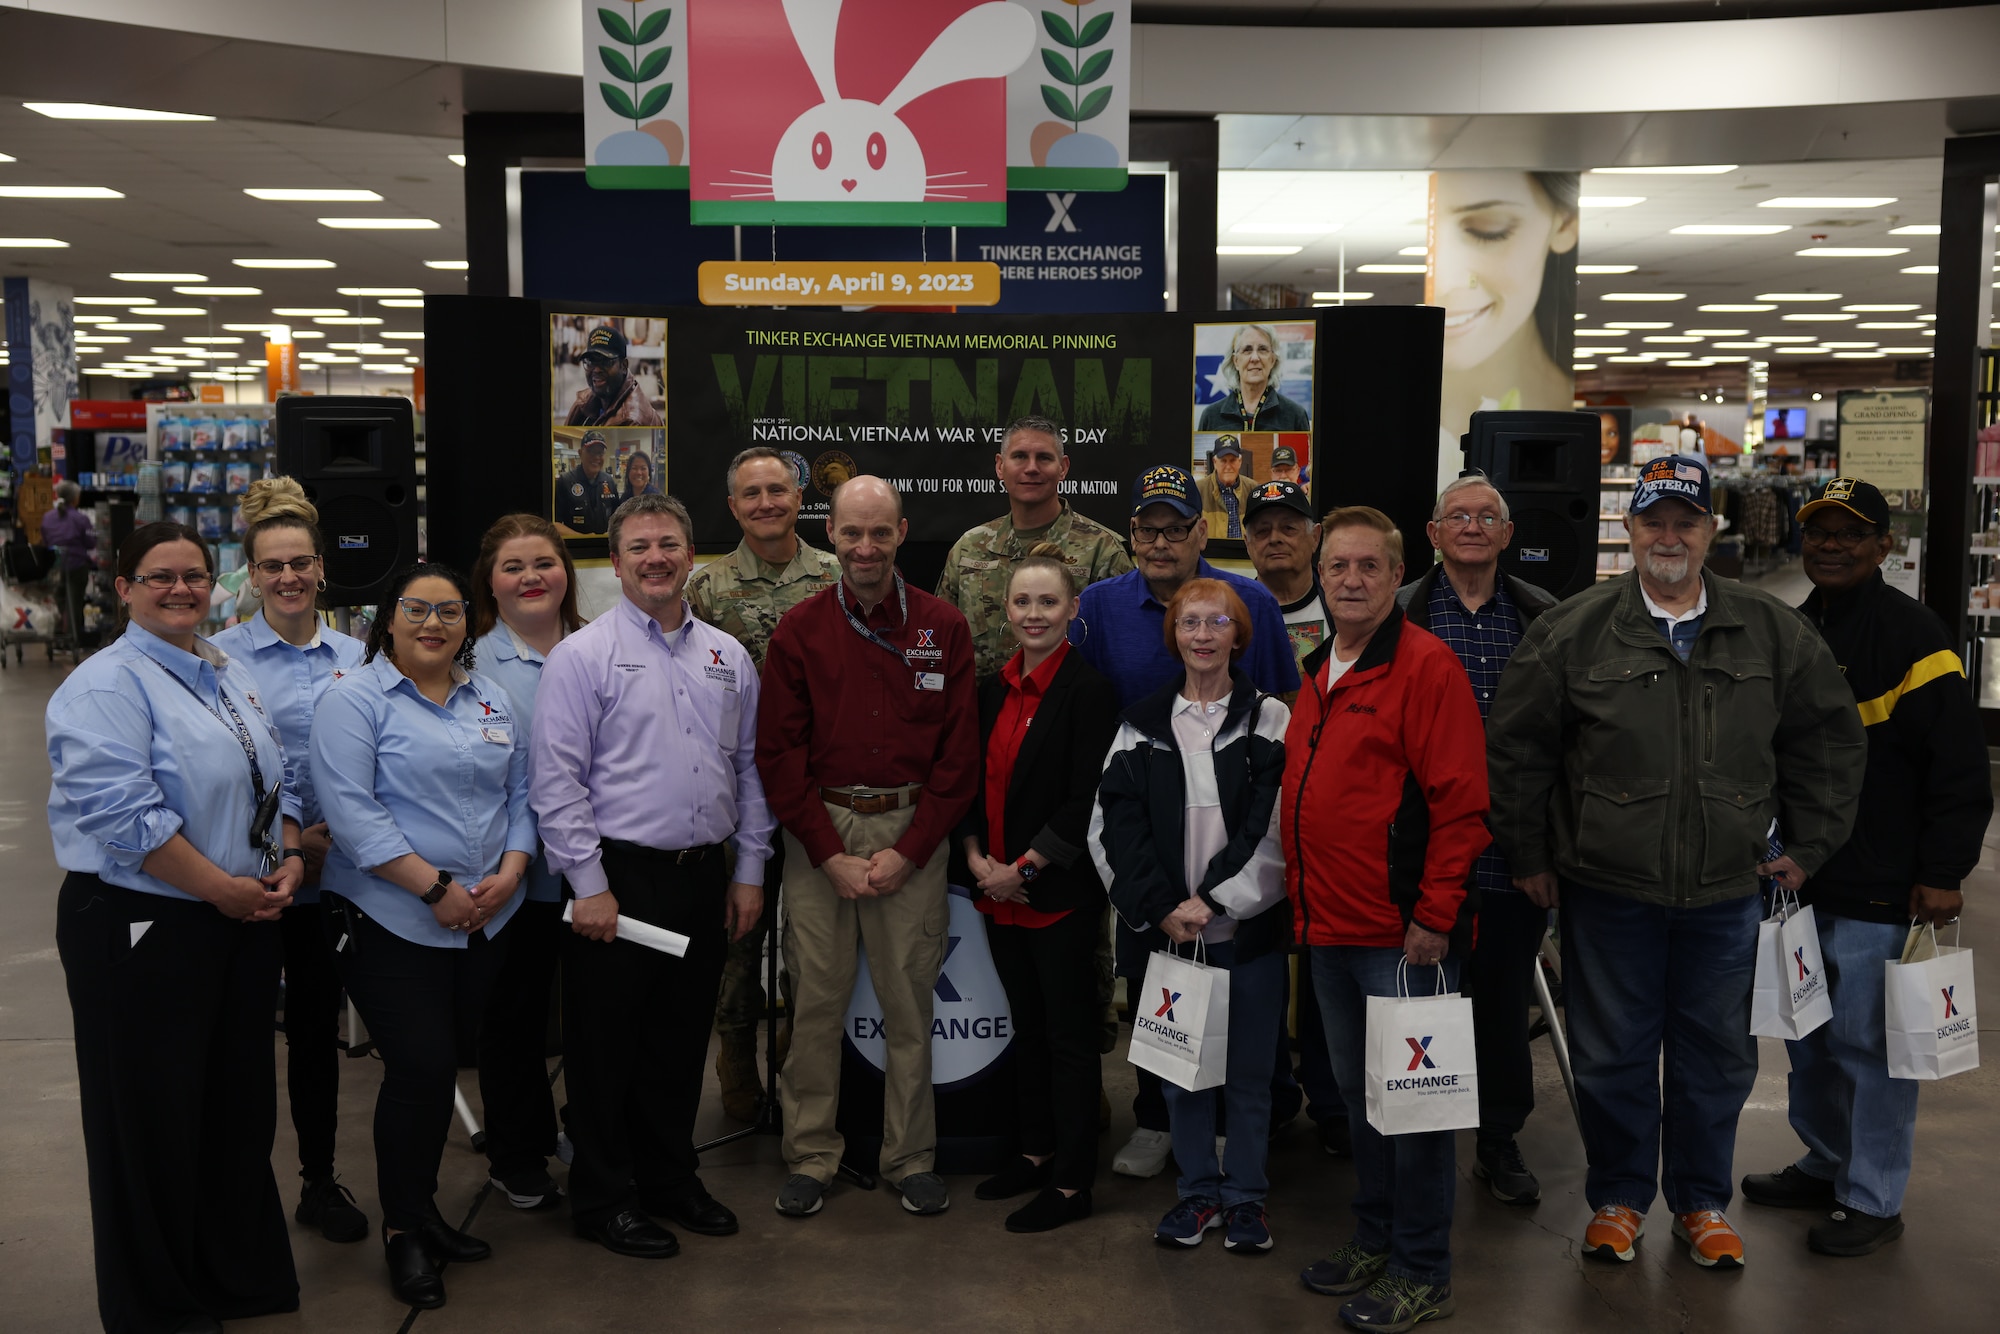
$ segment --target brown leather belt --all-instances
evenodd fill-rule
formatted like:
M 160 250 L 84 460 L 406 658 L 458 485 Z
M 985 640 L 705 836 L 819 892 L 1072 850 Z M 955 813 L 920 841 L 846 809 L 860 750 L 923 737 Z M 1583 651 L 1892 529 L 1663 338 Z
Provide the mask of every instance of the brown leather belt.
M 886 790 L 879 790 L 856 787 L 847 789 L 823 787 L 819 790 L 821 799 L 827 803 L 848 809 L 858 814 L 879 814 L 891 812 L 914 805 L 922 789 L 922 784 L 909 784 Z

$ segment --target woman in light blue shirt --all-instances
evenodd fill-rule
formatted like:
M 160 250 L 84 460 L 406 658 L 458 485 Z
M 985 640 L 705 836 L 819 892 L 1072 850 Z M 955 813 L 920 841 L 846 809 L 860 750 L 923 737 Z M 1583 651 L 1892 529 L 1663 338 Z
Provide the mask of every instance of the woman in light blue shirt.
M 548 1018 L 564 927 L 561 917 L 561 880 L 539 850 L 526 876 L 523 903 L 510 926 L 506 956 L 491 993 L 478 1044 L 479 1079 L 491 1180 L 514 1207 L 526 1210 L 555 1208 L 563 1197 L 547 1171 L 549 1157 L 557 1152 L 557 1122 L 546 1060 Z M 510 514 L 493 523 L 482 539 L 472 581 L 478 669 L 506 690 L 522 737 L 529 735 L 545 655 L 567 634 L 580 627 L 573 562 L 554 524 L 535 514 Z
M 397 1300 L 428 1310 L 446 1301 L 438 1265 L 488 1258 L 490 1246 L 448 1225 L 434 1203 L 439 1165 L 453 1110 L 459 1037 L 476 1029 L 504 954 L 503 929 L 519 907 L 521 882 L 537 845 L 526 785 L 527 734 L 497 682 L 470 673 L 469 597 L 465 577 L 441 565 L 419 565 L 397 574 L 375 616 L 362 666 L 333 684 L 320 701 L 310 736 L 314 786 L 333 837 L 322 878 L 323 924 L 348 991 L 385 1062 L 374 1118 L 374 1140 L 386 1255 Z
M 310 777 L 308 743 L 315 707 L 334 677 L 359 667 L 365 646 L 359 640 L 324 628 L 317 612 L 318 593 L 325 585 L 317 512 L 293 478 L 263 478 L 252 483 L 241 503 L 250 600 L 259 608 L 255 617 L 217 633 L 212 642 L 249 670 L 293 764 L 300 802 L 305 872 L 299 894 L 278 920 L 283 950 L 287 1088 L 304 1183 L 295 1217 L 333 1242 L 356 1242 L 366 1236 L 369 1227 L 351 1192 L 335 1181 L 334 1162 L 340 1063 L 339 1031 L 340 981 L 322 929 L 319 882 L 330 839 Z
M 45 724 L 52 779 L 48 809 L 57 862 L 68 872 L 58 898 L 57 943 L 72 1007 L 100 1313 L 107 1331 L 218 1330 L 217 1322 L 297 1309 L 298 1289 L 281 1200 L 270 1163 L 276 1125 L 275 1056 L 269 1029 L 280 964 L 279 917 L 300 884 L 299 809 L 282 744 L 247 671 L 197 634 L 215 578 L 210 550 L 192 527 L 153 522 L 137 529 L 120 548 L 115 587 L 130 619 L 121 636 L 72 672 L 50 700 Z

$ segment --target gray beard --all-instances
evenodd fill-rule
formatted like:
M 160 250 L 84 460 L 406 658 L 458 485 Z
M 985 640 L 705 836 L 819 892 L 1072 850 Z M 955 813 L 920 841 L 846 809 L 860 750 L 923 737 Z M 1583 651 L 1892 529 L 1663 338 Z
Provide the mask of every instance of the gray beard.
M 1693 560 L 1691 552 L 1675 557 L 1662 557 L 1649 552 L 1641 560 L 1644 573 L 1654 583 L 1670 587 L 1680 586 L 1691 576 L 1698 576 L 1701 566 Z

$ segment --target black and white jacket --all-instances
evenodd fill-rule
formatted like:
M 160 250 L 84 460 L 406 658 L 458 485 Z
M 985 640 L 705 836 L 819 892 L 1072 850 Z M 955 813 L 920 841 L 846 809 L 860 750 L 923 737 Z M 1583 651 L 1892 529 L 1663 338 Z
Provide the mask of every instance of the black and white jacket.
M 1280 700 L 1259 693 L 1239 668 L 1232 668 L 1233 690 L 1213 749 L 1213 793 L 1193 795 L 1213 798 L 1222 809 L 1228 840 L 1196 886 L 1187 885 L 1184 866 L 1185 814 L 1190 802 L 1187 771 L 1172 729 L 1172 713 L 1185 676 L 1128 708 L 1106 760 L 1089 829 L 1088 846 L 1122 924 L 1115 941 L 1119 973 L 1142 977 L 1149 955 L 1171 945 L 1157 925 L 1194 892 L 1217 914 L 1236 918 L 1235 963 L 1245 963 L 1290 943 L 1291 915 L 1283 880 L 1283 859 L 1278 840 L 1278 810 L 1289 710 Z M 1195 782 L 1209 781 L 1197 765 Z

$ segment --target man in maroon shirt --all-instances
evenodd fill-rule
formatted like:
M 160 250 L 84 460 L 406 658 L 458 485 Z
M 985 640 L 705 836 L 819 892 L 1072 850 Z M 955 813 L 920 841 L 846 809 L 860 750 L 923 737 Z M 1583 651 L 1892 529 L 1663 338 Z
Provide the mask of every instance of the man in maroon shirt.
M 948 918 L 945 840 L 975 799 L 980 758 L 973 655 L 968 624 L 953 605 L 904 583 L 893 562 L 908 530 L 897 491 L 878 477 L 849 480 L 835 492 L 827 527 L 843 578 L 782 616 L 767 647 L 758 720 L 757 762 L 770 806 L 784 827 L 785 957 L 794 987 L 793 1040 L 779 1086 L 788 1177 L 777 1199 L 778 1212 L 802 1218 L 818 1211 L 845 1147 L 837 1127 L 842 1027 L 854 984 L 858 948 L 864 948 L 884 1018 L 886 1049 L 882 1175 L 896 1184 L 910 1213 L 936 1214 L 948 1207 L 948 1192 L 933 1168 L 935 1143 L 930 1051 L 933 991 L 942 964 Z

